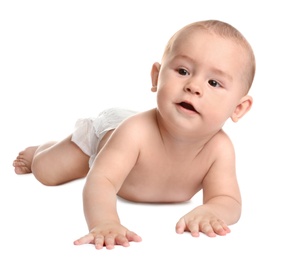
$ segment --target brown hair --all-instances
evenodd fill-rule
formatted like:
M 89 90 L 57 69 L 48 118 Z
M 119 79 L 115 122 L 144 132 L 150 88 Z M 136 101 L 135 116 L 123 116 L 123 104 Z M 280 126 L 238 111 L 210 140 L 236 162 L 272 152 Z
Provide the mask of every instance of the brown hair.
M 185 26 L 179 30 L 171 37 L 166 46 L 163 56 L 163 58 L 172 51 L 173 46 L 175 42 L 180 36 L 186 32 L 188 34 L 194 30 L 199 29 L 206 30 L 215 34 L 222 37 L 231 39 L 242 46 L 245 51 L 248 58 L 247 67 L 246 79 L 247 85 L 247 90 L 248 92 L 254 80 L 256 66 L 255 62 L 255 58 L 253 50 L 251 46 L 244 36 L 234 27 L 228 23 L 217 20 L 203 20 L 205 21 L 200 21 L 189 24 Z

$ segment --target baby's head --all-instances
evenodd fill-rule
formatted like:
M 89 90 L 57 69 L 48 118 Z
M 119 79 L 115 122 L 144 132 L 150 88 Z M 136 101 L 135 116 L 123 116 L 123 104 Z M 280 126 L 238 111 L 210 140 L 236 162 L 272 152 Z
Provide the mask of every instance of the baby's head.
M 192 23 L 186 26 L 175 33 L 168 42 L 163 55 L 161 64 L 157 63 L 153 64 L 151 72 L 152 84 L 151 90 L 157 93 L 157 106 L 160 113 L 166 117 L 166 113 L 172 110 L 172 106 L 182 111 L 181 113 L 190 111 L 201 118 L 204 123 L 204 132 L 210 129 L 214 132 L 222 127 L 225 121 L 230 117 L 235 123 L 244 115 L 248 112 L 252 104 L 252 99 L 248 94 L 254 78 L 255 72 L 255 59 L 253 51 L 249 43 L 240 32 L 230 25 L 221 21 L 211 20 Z
M 182 40 L 190 36 L 193 32 L 203 30 L 206 32 L 219 36 L 225 39 L 231 40 L 242 48 L 242 53 L 239 54 L 243 56 L 243 76 L 245 89 L 245 93 L 247 93 L 252 85 L 255 73 L 255 58 L 254 53 L 251 46 L 244 36 L 235 28 L 229 24 L 221 21 L 215 20 L 206 20 L 189 24 L 182 28 L 173 35 L 166 46 L 163 56 L 162 63 L 172 51 L 184 41 Z

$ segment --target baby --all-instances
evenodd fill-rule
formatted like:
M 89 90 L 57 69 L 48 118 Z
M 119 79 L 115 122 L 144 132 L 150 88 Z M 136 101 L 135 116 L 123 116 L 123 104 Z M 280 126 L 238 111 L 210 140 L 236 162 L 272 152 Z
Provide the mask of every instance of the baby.
M 249 111 L 252 105 L 252 98 L 248 95 L 255 73 L 255 58 L 251 46 L 238 30 L 226 23 L 216 20 L 206 20 L 190 24 L 177 31 L 168 42 L 161 61 L 153 64 L 151 71 L 152 91 L 157 93 L 157 106 L 150 110 L 138 113 L 134 111 L 115 108 L 105 110 L 96 117 L 78 120 L 74 132 L 64 140 L 27 148 L 19 154 L 13 164 L 17 174 L 32 173 L 44 185 L 58 185 L 80 178 L 86 177 L 83 193 L 84 212 L 89 232 L 74 242 L 75 245 L 91 243 L 98 249 L 105 247 L 110 250 L 116 245 L 129 246 L 131 241 L 140 242 L 141 237 L 121 224 L 116 208 L 117 196 L 136 202 L 163 203 L 182 202 L 190 200 L 201 189 L 203 193 L 203 203 L 189 212 L 178 220 L 176 226 L 176 233 L 190 232 L 195 238 L 201 232 L 210 237 L 227 235 L 230 231 L 229 227 L 240 219 L 242 205 L 241 196 L 236 175 L 234 148 L 229 136 L 221 129 L 229 117 L 235 123 Z

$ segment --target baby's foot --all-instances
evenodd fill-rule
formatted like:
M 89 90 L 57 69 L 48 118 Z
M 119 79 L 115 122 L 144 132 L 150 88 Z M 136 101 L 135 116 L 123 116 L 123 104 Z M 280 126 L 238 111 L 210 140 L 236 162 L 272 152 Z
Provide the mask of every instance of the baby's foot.
M 35 152 L 38 147 L 39 146 L 32 146 L 25 149 L 25 150 L 20 152 L 16 159 L 14 160 L 13 165 L 15 167 L 14 171 L 18 174 L 22 174 L 31 173 L 31 166 L 34 156 Z

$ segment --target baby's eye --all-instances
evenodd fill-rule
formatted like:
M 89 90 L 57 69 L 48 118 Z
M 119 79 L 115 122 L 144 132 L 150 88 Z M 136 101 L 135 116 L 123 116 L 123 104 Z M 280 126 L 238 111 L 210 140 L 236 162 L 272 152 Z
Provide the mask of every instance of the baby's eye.
M 189 75 L 189 73 L 186 69 L 182 68 L 179 68 L 178 71 L 179 74 L 182 75 Z
M 208 83 L 213 87 L 220 87 L 221 86 L 217 81 L 213 80 L 209 80 Z

